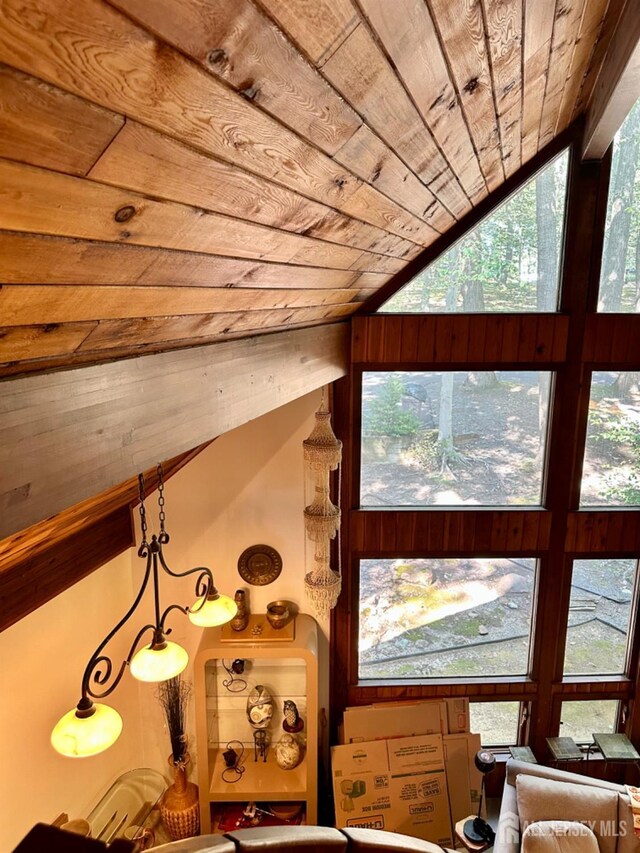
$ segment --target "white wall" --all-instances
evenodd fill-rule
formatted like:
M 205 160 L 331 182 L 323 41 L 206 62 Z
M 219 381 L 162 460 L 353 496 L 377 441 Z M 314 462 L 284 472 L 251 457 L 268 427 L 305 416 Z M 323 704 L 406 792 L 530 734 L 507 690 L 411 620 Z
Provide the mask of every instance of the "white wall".
M 0 851 L 10 850 L 37 820 L 51 821 L 62 810 L 75 817 L 84 815 L 120 772 L 146 765 L 165 772 L 169 745 L 152 685 L 140 685 L 127 675 L 108 701 L 123 714 L 124 733 L 112 749 L 91 759 L 67 759 L 57 755 L 50 746 L 49 734 L 57 719 L 78 701 L 82 671 L 95 647 L 130 605 L 141 576 L 142 562 L 131 549 L 0 635 L 0 724 L 5 750 L 0 777 Z M 268 601 L 286 597 L 308 612 L 304 594 L 305 551 L 302 512 L 304 504 L 302 443 L 313 427 L 313 414 L 320 402 L 320 392 L 314 392 L 220 437 L 166 484 L 167 528 L 172 540 L 165 548 L 165 558 L 174 572 L 205 564 L 212 569 L 219 590 L 231 595 L 240 587 L 248 588 L 237 572 L 237 559 L 246 546 L 261 543 L 273 546 L 283 557 L 283 570 L 277 581 L 265 587 L 250 587 L 249 598 L 252 611 L 263 612 Z M 170 619 L 172 637 L 194 655 L 201 632 L 177 612 Z M 193 580 L 162 579 L 163 604 L 193 602 Z M 328 627 L 325 623 L 322 628 L 320 701 L 328 707 Z M 157 526 L 156 494 L 147 501 L 151 533 Z
M 91 759 L 69 759 L 56 754 L 49 742 L 51 730 L 62 715 L 76 705 L 80 697 L 82 673 L 94 649 L 132 602 L 130 553 L 126 552 L 0 634 L 0 729 L 3 745 L 0 779 L 0 851 L 10 851 L 36 821 L 50 822 L 62 811 L 75 816 L 85 815 L 94 803 L 97 793 L 119 774 L 140 764 L 143 754 L 136 692 L 125 685 L 104 701 L 117 709 L 125 721 L 124 733 L 111 749 Z

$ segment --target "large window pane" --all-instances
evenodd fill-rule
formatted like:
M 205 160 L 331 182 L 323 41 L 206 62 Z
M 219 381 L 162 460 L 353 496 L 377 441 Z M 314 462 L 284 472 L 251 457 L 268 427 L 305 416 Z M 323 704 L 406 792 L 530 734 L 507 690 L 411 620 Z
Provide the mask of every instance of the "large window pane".
M 564 219 L 568 155 L 564 152 L 463 238 L 393 296 L 380 310 L 385 313 L 557 311 L 559 270 Z
M 616 135 L 614 143 L 601 273 L 598 310 L 605 312 L 639 312 L 640 306 L 640 101 L 638 101 Z
M 431 372 L 364 373 L 363 381 L 362 417 L 361 502 L 363 506 L 499 505 L 539 505 L 541 500 L 551 374 L 531 371 L 492 372 Z
M 359 677 L 363 679 L 444 678 L 526 675 L 528 667 L 532 594 L 535 578 L 535 560 L 528 558 L 454 558 L 448 559 L 368 559 L 360 561 Z
M 470 702 L 470 730 L 475 733 L 480 733 L 482 746 L 491 747 L 516 745 L 518 738 L 519 702 Z
M 624 675 L 631 607 L 633 599 L 637 561 L 614 559 L 574 560 L 564 670 L 564 675 Z
M 592 377 L 586 446 L 581 489 L 581 505 L 586 506 L 640 506 L 640 372 L 595 372 Z
M 588 701 L 568 701 L 562 702 L 560 736 L 569 736 L 577 743 L 589 744 L 593 742 L 593 733 L 615 733 L 618 704 L 618 700 L 592 700 Z

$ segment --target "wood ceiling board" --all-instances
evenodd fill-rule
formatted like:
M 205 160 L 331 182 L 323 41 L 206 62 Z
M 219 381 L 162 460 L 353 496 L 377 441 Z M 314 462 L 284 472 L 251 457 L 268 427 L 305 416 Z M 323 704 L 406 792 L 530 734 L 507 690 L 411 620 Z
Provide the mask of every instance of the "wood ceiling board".
M 523 17 L 522 0 L 483 0 L 483 6 L 487 32 L 489 53 L 505 174 L 508 178 L 521 166 L 522 100 L 522 41 L 523 37 L 522 30 Z
M 254 311 L 273 308 L 296 308 L 323 305 L 336 305 L 359 300 L 358 290 L 254 289 L 246 288 L 207 288 L 138 286 L 38 285 L 4 285 L 0 290 L 0 315 L 4 327 L 69 323 L 97 320 L 216 313 L 235 311 Z
M 399 256 L 413 244 L 359 220 L 355 220 L 330 207 L 308 199 L 286 188 L 192 149 L 182 143 L 132 121 L 128 122 L 89 173 L 89 177 L 117 186 L 125 187 L 157 197 L 194 205 L 213 211 L 234 216 L 337 243 Z
M 433 20 L 438 29 L 441 43 L 445 44 L 448 61 L 456 88 L 489 190 L 493 190 L 504 181 L 497 120 L 493 98 L 491 77 L 485 43 L 485 35 L 481 9 L 476 0 L 463 0 L 459 3 L 452 3 L 448 0 L 426 0 Z
M 204 338 L 209 342 L 282 330 L 289 327 L 297 328 L 322 322 L 331 322 L 348 317 L 357 310 L 359 302 L 294 309 L 265 309 L 226 313 L 154 317 L 9 327 L 0 327 L 0 375 L 16 374 L 18 362 L 32 362 L 68 356 L 69 363 L 75 363 L 77 354 L 95 353 L 94 362 L 111 358 L 112 353 L 106 351 L 118 350 L 118 357 L 132 356 L 141 351 L 167 349 L 192 341 L 191 345 L 200 345 Z
M 342 211 L 357 218 L 366 217 L 379 227 L 403 236 L 421 246 L 430 245 L 439 234 L 436 230 L 392 202 L 387 200 L 382 204 L 375 189 L 364 183 L 343 204 Z
M 550 54 L 548 64 L 547 77 L 538 142 L 538 149 L 543 147 L 554 138 L 557 118 L 560 110 L 565 84 L 570 70 L 586 0 L 557 0 Z
M 161 459 L 176 455 L 345 375 L 347 367 L 347 325 L 335 324 L 201 347 L 57 373 L 14 379 L 3 390 L 0 414 L 0 536 L 6 536 L 123 481 Z M 117 387 L 119 396 L 108 403 L 105 413 L 103 400 Z M 19 450 L 27 444 L 34 450 L 27 455 Z M 12 429 L 4 428 L 11 419 Z
M 0 379 L 10 379 L 55 372 L 136 358 L 147 355 L 190 349 L 237 340 L 253 340 L 260 336 L 267 336 L 293 330 L 301 330 L 327 326 L 331 322 L 341 322 L 324 319 L 296 324 L 289 322 L 282 326 L 272 326 L 254 331 L 243 330 L 196 338 L 180 339 L 147 343 L 140 342 L 135 345 L 117 346 L 113 348 L 89 350 L 77 350 L 63 355 L 0 363 Z
M 583 83 L 586 71 L 589 65 L 602 24 L 609 0 L 590 0 L 585 4 L 568 77 L 565 83 L 562 99 L 556 122 L 555 135 L 570 123 L 578 96 Z
M 614 136 L 640 95 L 640 16 L 636 2 L 627 5 L 622 13 L 600 72 L 588 113 L 584 137 L 583 159 L 597 159 L 603 157 L 613 140 Z
M 61 325 L 53 323 L 42 324 L 37 326 L 0 327 L 0 363 L 4 362 L 17 361 L 37 357 L 46 357 L 74 352 L 97 325 L 97 321 L 88 323 L 70 323 Z
M 0 64 L 0 156 L 79 175 L 85 175 L 123 125 L 124 118 L 5 65 Z
M 326 61 L 344 41 L 360 22 L 359 16 L 349 0 L 335 0 L 331 4 L 319 3 L 315 0 L 259 0 L 260 5 L 270 14 L 282 29 L 290 35 L 295 43 L 321 69 Z
M 591 100 L 593 90 L 610 46 L 614 34 L 625 8 L 636 0 L 609 0 L 607 7 L 588 67 L 585 74 L 578 97 L 577 97 L 572 118 L 575 118 L 585 112 Z
M 444 231 L 455 221 L 447 209 L 437 200 L 433 194 L 399 158 L 366 125 L 362 126 L 334 156 L 335 159 L 363 180 L 374 185 L 402 206 L 440 233 Z
M 16 284 L 164 285 L 176 287 L 199 286 L 205 288 L 330 288 L 346 288 L 356 284 L 361 274 L 356 271 L 330 270 L 308 267 L 239 260 L 182 251 L 105 243 L 59 237 L 0 232 L 0 281 Z M 387 276 L 383 274 L 379 274 L 379 281 L 385 281 Z
M 354 30 L 323 66 L 323 72 L 331 82 L 365 119 L 367 123 L 395 151 L 423 182 L 427 184 L 444 206 L 456 217 L 469 207 L 469 201 L 446 161 L 386 58 L 377 45 L 363 22 Z
M 6 0 L 0 40 L 0 60 L 33 74 L 65 89 L 176 137 L 201 150 L 263 175 L 329 205 L 334 205 L 356 190 L 360 181 L 325 155 L 255 107 L 172 48 L 154 38 L 123 15 L 98 0 L 84 0 L 80 6 L 72 0 Z
M 114 0 L 113 5 L 129 14 L 143 26 L 191 57 L 210 73 L 227 82 L 236 90 L 330 155 L 334 154 L 353 134 L 361 124 L 361 119 L 337 94 L 314 68 L 293 47 L 268 17 L 248 0 L 216 0 L 215 4 L 202 0 L 156 0 L 152 3 L 141 0 Z
M 152 199 L 137 193 L 100 184 L 96 182 L 0 159 L 0 228 L 11 230 L 155 247 L 160 247 L 242 258 L 264 259 L 347 270 L 359 261 L 358 269 L 378 270 L 378 256 L 367 253 L 365 258 L 360 250 L 334 244 L 208 212 L 190 206 Z
M 556 0 L 525 0 L 524 52 L 523 58 L 524 66 L 521 159 L 524 164 L 538 152 L 538 142 L 551 44 Z
M 143 341 L 147 344 L 191 340 L 199 344 L 198 338 L 228 337 L 233 334 L 246 333 L 255 334 L 294 325 L 299 326 L 323 321 L 330 322 L 350 316 L 358 308 L 358 303 L 292 309 L 250 310 L 241 312 L 165 317 L 147 317 L 124 320 L 101 321 L 81 344 L 79 352 L 111 349 L 117 347 L 134 347 Z
M 469 133 L 430 14 L 423 0 L 397 0 L 392 5 L 383 0 L 359 0 L 360 7 L 382 43 L 404 83 L 416 106 L 471 202 L 475 203 L 487 194 L 487 189 Z

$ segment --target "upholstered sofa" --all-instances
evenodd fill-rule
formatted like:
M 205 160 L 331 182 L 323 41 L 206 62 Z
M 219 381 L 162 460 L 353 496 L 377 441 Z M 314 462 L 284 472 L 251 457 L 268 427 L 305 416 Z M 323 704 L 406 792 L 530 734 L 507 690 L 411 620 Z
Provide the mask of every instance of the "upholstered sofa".
M 415 838 L 383 831 L 357 828 L 340 829 L 312 826 L 292 826 L 288 827 L 259 827 L 228 832 L 225 836 L 210 835 L 166 844 L 154 849 L 154 853 L 268 853 L 272 851 L 284 851 L 292 853 L 365 853 L 443 853 L 442 848 L 432 843 Z
M 494 853 L 518 853 L 522 833 L 527 825 L 541 821 L 574 821 L 589 826 L 596 837 L 600 853 L 640 853 L 640 840 L 633 832 L 633 820 L 628 797 L 623 786 L 593 778 L 539 765 L 509 760 L 506 767 L 506 776 L 494 849 Z
M 153 853 L 266 853 L 280 851 L 289 853 L 376 853 L 443 853 L 443 849 L 432 843 L 415 838 L 383 831 L 356 828 L 340 830 L 326 827 L 308 826 L 259 827 L 234 831 L 223 835 L 207 835 L 169 843 L 153 849 Z M 83 838 L 43 824 L 37 824 L 13 853 L 99 853 L 103 851 L 110 853 L 128 853 L 134 848 L 131 843 L 119 839 L 108 848 L 100 841 Z

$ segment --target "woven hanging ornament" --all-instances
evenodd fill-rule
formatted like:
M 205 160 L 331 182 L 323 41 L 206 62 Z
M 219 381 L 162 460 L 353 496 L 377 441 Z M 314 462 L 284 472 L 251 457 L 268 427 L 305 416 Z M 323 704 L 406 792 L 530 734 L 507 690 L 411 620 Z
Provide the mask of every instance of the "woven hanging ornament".
M 305 587 L 307 598 L 313 606 L 319 617 L 325 619 L 329 617 L 330 611 L 336 606 L 341 589 L 341 577 L 327 566 L 323 568 L 305 575 Z
M 333 539 L 340 526 L 340 509 L 332 503 L 326 489 L 320 486 L 316 485 L 314 501 L 304 509 L 305 527 L 309 539 L 315 542 L 321 539 Z
M 319 408 L 315 415 L 316 422 L 312 431 L 308 438 L 303 441 L 304 459 L 305 463 L 313 473 L 320 474 L 337 469 L 341 462 L 342 456 L 342 442 L 336 438 L 330 422 L 331 416 L 323 399 Z
M 314 492 L 311 502 L 304 509 L 305 528 L 308 539 L 314 544 L 314 568 L 305 574 L 305 589 L 307 598 L 320 618 L 328 618 L 330 610 L 336 605 L 341 589 L 341 576 L 330 568 L 330 541 L 338 533 L 340 525 L 340 509 L 331 502 L 329 495 L 330 472 L 339 468 L 342 457 L 342 442 L 337 439 L 331 426 L 330 414 L 326 406 L 323 392 L 321 404 L 315 415 L 315 425 L 310 435 L 303 443 L 305 468 L 309 477 L 308 484 Z

